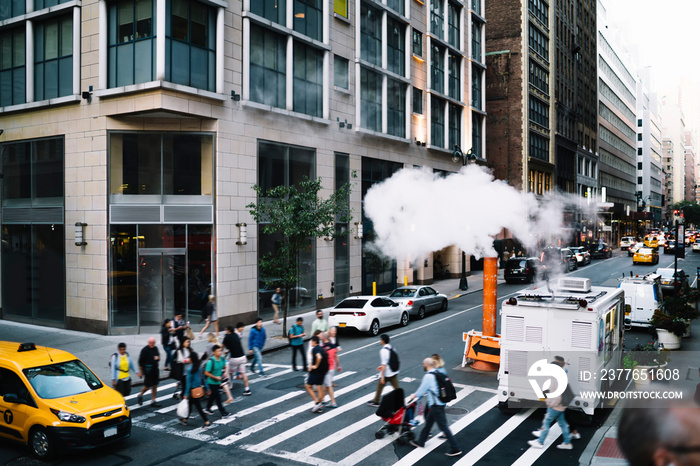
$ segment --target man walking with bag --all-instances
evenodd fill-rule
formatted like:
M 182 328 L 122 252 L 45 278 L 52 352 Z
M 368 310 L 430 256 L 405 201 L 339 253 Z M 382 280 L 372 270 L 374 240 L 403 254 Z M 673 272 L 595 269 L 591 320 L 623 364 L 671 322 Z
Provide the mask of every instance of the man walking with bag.
M 212 357 L 206 362 L 204 375 L 207 377 L 207 383 L 211 391 L 211 395 L 208 401 L 206 409 L 203 410 L 205 414 L 213 415 L 212 407 L 215 402 L 223 419 L 231 415 L 225 409 L 221 401 L 220 388 L 221 384 L 224 380 L 223 374 L 226 363 L 222 357 L 222 348 L 216 344 L 213 348 Z
M 379 372 L 379 379 L 375 396 L 373 400 L 367 403 L 370 407 L 378 407 L 383 389 L 387 382 L 390 382 L 394 389 L 399 389 L 398 379 L 399 367 L 399 361 L 398 356 L 390 344 L 390 336 L 383 333 L 380 337 L 380 343 L 382 347 L 380 350 L 380 365 L 377 369 Z
M 436 423 L 447 439 L 450 444 L 451 450 L 444 455 L 452 457 L 462 455 L 462 452 L 450 430 L 446 419 L 445 408 L 446 404 L 438 397 L 439 392 L 438 381 L 436 374 L 436 364 L 434 358 L 426 358 L 423 362 L 424 371 L 426 372 L 417 391 L 409 397 L 409 399 L 427 397 L 427 412 L 425 418 L 425 425 L 418 440 L 409 442 L 413 447 L 423 448 L 434 423 Z

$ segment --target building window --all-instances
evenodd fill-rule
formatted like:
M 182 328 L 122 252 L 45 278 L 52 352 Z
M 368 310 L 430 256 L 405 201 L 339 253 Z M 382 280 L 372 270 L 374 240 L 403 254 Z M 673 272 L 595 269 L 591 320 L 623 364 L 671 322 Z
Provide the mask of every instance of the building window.
M 430 0 L 430 32 L 437 36 L 438 38 L 443 39 L 444 21 L 444 7 L 443 0 Z
M 643 162 L 638 162 L 637 166 L 638 170 L 642 170 L 643 168 Z
M 436 91 L 444 94 L 444 53 L 444 49 L 437 45 L 433 44 L 432 46 L 431 63 L 431 88 Z
M 250 82 L 250 97 L 252 101 L 280 108 L 286 108 L 286 39 L 282 36 L 273 32 L 255 25 L 251 25 Z
M 156 47 L 154 22 L 155 12 L 155 2 L 151 0 L 121 0 L 109 3 L 108 60 L 108 84 L 110 88 L 149 82 L 155 80 Z
M 538 65 L 532 58 L 529 62 L 529 81 L 531 85 L 532 85 L 545 94 L 549 94 L 549 73 L 545 69 Z
M 66 3 L 71 0 L 34 0 L 34 11 L 37 11 L 45 8 L 49 8 L 63 3 Z M 13 0 L 14 3 L 17 0 Z
M 0 107 L 25 103 L 26 101 L 26 94 L 25 41 L 25 29 L 23 27 L 5 31 L 0 34 Z
M 283 26 L 286 25 L 286 0 L 254 0 L 250 2 L 251 12 Z
M 643 134 L 642 133 L 638 133 L 637 135 L 637 139 L 638 141 L 642 141 L 643 137 Z
M 481 23 L 472 20 L 471 41 L 472 41 L 471 45 L 472 51 L 471 50 L 472 57 L 475 61 L 482 62 L 482 52 L 481 48 L 482 38 L 482 27 Z
M 471 98 L 471 107 L 482 110 L 482 75 L 483 71 L 474 65 L 472 68 L 472 75 Z
M 216 9 L 193 0 L 173 0 L 166 5 L 171 9 L 166 16 L 166 80 L 176 83 L 211 91 L 215 91 L 216 65 Z
M 286 145 L 265 141 L 258 141 L 258 148 L 258 185 L 265 191 L 280 186 L 288 186 L 298 185 L 304 178 L 315 179 L 316 154 L 314 149 L 303 147 Z M 310 297 L 316 296 L 316 267 L 315 240 L 310 240 L 307 247 L 303 249 L 295 260 L 302 263 L 300 280 L 296 286 L 307 288 Z M 258 257 L 260 258 L 279 249 L 281 238 L 278 233 L 268 234 L 264 233 L 262 228 L 258 229 Z M 315 305 L 315 299 L 307 300 L 290 300 L 289 306 L 296 308 L 306 307 Z M 268 311 L 270 304 L 266 301 L 259 303 L 259 312 Z M 262 270 L 258 267 L 258 275 L 261 279 L 266 278 Z M 261 284 L 264 289 L 264 283 Z
M 369 6 L 368 4 L 363 2 L 361 6 L 361 50 L 360 57 L 364 60 L 378 66 L 382 66 L 382 13 L 378 10 Z
M 643 177 L 639 176 L 641 177 L 638 177 L 638 179 L 637 184 L 642 185 L 643 183 Z
M 451 53 L 448 53 L 448 96 L 456 100 L 462 100 L 460 85 L 461 56 L 455 55 Z
M 72 15 L 49 20 L 36 26 L 35 31 L 35 67 L 34 71 L 35 81 L 35 100 L 39 101 L 72 94 L 73 78 L 73 26 Z
M 460 24 L 461 6 L 450 2 L 448 5 L 448 43 L 457 49 L 461 49 L 460 44 Z
M 413 90 L 413 100 L 412 98 L 413 113 L 419 114 L 423 114 L 423 91 L 414 87 Z
M 345 89 L 349 89 L 349 64 L 348 60 L 337 55 L 334 55 L 334 85 L 341 88 Z
M 483 116 L 476 113 L 472 113 L 472 154 L 479 158 L 483 157 L 482 156 L 483 133 Z
M 347 0 L 333 0 L 334 8 L 334 13 L 345 18 L 349 17 L 348 16 L 348 7 Z
M 643 125 L 643 121 L 642 119 L 638 119 L 637 122 L 638 127 L 642 127 Z
M 540 160 L 549 161 L 549 142 L 547 138 L 533 132 L 529 132 L 529 156 Z
M 643 155 L 643 148 L 638 148 L 637 154 L 639 155 Z
M 322 115 L 323 90 L 323 53 L 314 48 L 295 42 L 294 45 L 294 76 L 293 109 L 297 112 L 319 117 Z
M 382 132 L 382 76 L 379 74 L 362 67 L 361 72 L 361 127 L 378 132 Z
M 448 104 L 448 148 L 452 148 L 456 145 L 461 145 L 461 123 L 462 107 L 454 104 Z
M 471 10 L 475 13 L 479 15 L 481 15 L 481 0 L 472 0 L 471 3 Z
M 389 17 L 387 23 L 387 64 L 388 70 L 401 76 L 405 76 L 405 24 Z
M 213 173 L 212 169 L 213 151 L 213 138 L 208 135 L 177 133 L 110 133 L 110 184 L 111 202 L 134 202 L 135 198 L 129 196 L 151 196 L 142 198 L 158 204 L 170 201 L 182 202 L 183 196 L 213 196 Z
M 549 128 L 549 107 L 543 102 L 531 96 L 529 98 L 529 120 L 545 128 Z
M 423 51 L 423 40 L 422 35 L 418 30 L 413 29 L 413 45 L 412 50 L 414 55 L 418 57 L 422 57 Z
M 407 84 L 387 77 L 387 133 L 399 137 L 405 137 L 406 133 L 406 96 Z
M 3 181 L 1 186 L 2 190 L 2 206 L 7 207 L 34 205 L 38 206 L 49 205 L 63 205 L 64 189 L 64 138 L 51 138 L 27 142 L 9 142 L 3 143 L 2 152 L 2 167 Z
M 431 146 L 436 147 L 445 147 L 445 101 L 433 95 L 431 97 Z
M 3 21 L 7 19 L 25 14 L 26 10 L 26 0 L 5 0 L 0 6 L 0 21 Z
M 322 27 L 323 25 L 321 0 L 294 0 L 294 30 L 311 38 L 320 41 L 322 40 Z
M 547 3 L 543 0 L 529 0 L 529 12 L 545 25 L 548 25 L 548 7 Z
M 387 0 L 387 6 L 388 6 L 395 11 L 402 15 L 405 15 L 405 0 Z
M 528 27 L 529 35 L 529 48 L 539 55 L 545 60 L 549 61 L 549 40 L 538 28 L 531 24 L 530 23 Z

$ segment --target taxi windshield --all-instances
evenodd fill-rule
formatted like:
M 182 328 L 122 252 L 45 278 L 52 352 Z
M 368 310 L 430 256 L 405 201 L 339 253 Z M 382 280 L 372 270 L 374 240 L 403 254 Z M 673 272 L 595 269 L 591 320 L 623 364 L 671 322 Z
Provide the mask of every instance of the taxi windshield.
M 36 392 L 38 396 L 44 399 L 55 399 L 79 394 L 99 389 L 104 386 L 99 379 L 79 360 L 64 362 L 26 369 L 23 372 Z

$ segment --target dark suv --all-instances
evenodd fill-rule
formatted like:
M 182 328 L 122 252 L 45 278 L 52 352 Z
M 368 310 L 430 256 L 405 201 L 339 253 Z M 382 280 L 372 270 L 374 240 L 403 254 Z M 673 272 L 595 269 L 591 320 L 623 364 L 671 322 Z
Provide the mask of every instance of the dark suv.
M 519 281 L 523 281 L 527 283 L 532 283 L 539 273 L 542 264 L 538 258 L 534 257 L 524 258 L 526 257 L 515 257 L 509 259 L 506 263 L 504 274 L 505 281 L 510 284 Z
M 566 248 L 550 247 L 544 249 L 541 255 L 541 261 L 550 273 L 563 272 L 565 273 L 569 271 L 578 269 L 578 265 L 576 257 L 570 249 Z

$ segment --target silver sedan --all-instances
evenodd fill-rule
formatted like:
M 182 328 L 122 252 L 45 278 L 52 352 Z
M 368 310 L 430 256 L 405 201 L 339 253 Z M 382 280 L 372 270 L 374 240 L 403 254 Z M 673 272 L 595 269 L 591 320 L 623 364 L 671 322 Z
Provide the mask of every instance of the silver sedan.
M 412 315 L 416 315 L 420 320 L 425 317 L 426 312 L 435 311 L 446 311 L 449 303 L 446 295 L 439 293 L 430 286 L 406 286 L 397 288 L 388 296 L 399 304 Z

